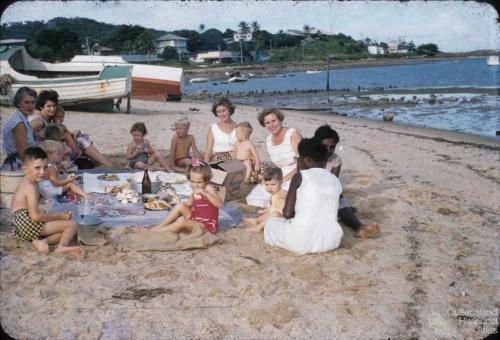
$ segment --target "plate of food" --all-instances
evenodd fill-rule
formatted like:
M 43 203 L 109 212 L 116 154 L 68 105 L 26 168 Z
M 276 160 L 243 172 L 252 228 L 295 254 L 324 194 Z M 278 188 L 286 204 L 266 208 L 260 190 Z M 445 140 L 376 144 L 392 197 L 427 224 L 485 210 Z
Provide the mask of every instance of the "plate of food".
M 105 181 L 118 181 L 119 179 L 119 177 L 117 175 L 113 174 L 105 174 L 107 173 L 100 175 L 97 178 L 97 179 Z
M 144 203 L 144 208 L 148 210 L 157 211 L 166 210 L 170 208 L 170 205 L 165 201 L 161 199 L 149 198 Z
M 160 175 L 160 178 L 163 183 L 172 185 L 177 184 L 182 184 L 187 182 L 187 178 L 184 174 L 174 173 L 168 173 Z

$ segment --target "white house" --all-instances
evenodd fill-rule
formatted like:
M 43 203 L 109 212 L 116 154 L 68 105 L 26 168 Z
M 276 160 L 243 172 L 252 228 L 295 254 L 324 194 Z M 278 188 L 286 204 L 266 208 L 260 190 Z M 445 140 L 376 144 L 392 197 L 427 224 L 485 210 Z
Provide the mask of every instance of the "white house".
M 198 53 L 194 61 L 198 63 L 220 63 L 218 62 L 224 63 L 237 62 L 240 57 L 240 52 L 224 51 L 209 51 L 211 52 Z
M 368 53 L 374 55 L 382 55 L 387 53 L 386 49 L 380 46 L 374 45 L 369 45 L 368 48 Z
M 401 49 L 401 44 L 397 42 L 389 42 L 388 45 L 388 52 L 391 53 L 397 53 L 404 54 L 408 53 L 408 49 Z
M 188 52 L 187 47 L 187 43 L 188 39 L 183 37 L 178 36 L 173 34 L 166 34 L 156 39 L 156 50 L 157 54 L 161 54 L 163 52 L 164 48 L 168 46 L 172 47 L 176 49 L 178 54 L 182 53 L 186 53 Z

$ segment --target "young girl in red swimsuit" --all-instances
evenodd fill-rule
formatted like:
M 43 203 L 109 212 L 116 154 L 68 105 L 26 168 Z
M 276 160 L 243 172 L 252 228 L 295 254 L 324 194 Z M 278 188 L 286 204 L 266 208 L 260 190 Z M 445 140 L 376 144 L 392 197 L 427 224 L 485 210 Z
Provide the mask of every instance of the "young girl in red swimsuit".
M 178 204 L 163 221 L 159 224 L 150 228 L 141 229 L 141 231 L 162 232 L 160 231 L 183 232 L 191 232 L 196 225 L 213 234 L 218 231 L 218 216 L 219 210 L 223 205 L 223 201 L 218 197 L 214 187 L 209 182 L 212 176 L 211 169 L 207 164 L 203 163 L 195 166 L 190 166 L 187 171 L 187 176 L 194 193 L 187 202 Z M 183 219 L 179 219 L 182 215 Z

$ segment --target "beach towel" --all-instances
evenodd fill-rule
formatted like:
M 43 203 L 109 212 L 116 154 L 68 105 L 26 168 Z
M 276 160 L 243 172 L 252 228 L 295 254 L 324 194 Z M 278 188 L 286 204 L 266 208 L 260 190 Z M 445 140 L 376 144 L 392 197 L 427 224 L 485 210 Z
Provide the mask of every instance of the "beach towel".
M 140 233 L 134 232 L 129 228 L 115 228 L 109 231 L 108 236 L 113 246 L 118 250 L 123 252 L 136 251 L 173 251 L 206 248 L 212 245 L 218 240 L 217 236 L 207 232 L 201 227 L 196 226 L 191 233 L 176 233 L 170 232 Z

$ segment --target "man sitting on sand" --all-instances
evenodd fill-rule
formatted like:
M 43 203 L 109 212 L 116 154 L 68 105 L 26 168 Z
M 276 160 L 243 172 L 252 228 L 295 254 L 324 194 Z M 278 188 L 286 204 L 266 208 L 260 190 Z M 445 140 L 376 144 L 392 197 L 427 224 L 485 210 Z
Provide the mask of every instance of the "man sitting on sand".
M 49 245 L 58 244 L 54 251 L 55 253 L 82 254 L 82 250 L 78 247 L 69 247 L 68 245 L 76 233 L 77 227 L 76 223 L 72 221 L 72 212 L 44 214 L 39 211 L 39 194 L 38 183 L 43 180 L 47 167 L 48 160 L 47 155 L 40 147 L 31 147 L 26 149 L 24 161 L 22 168 L 25 175 L 21 182 L 18 186 L 13 196 L 11 207 L 12 211 L 12 218 L 14 226 L 14 234 L 18 240 L 31 241 L 34 248 L 40 252 L 48 255 L 49 249 Z

